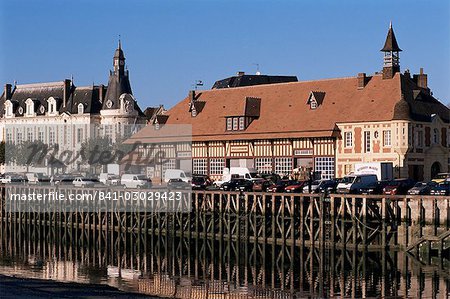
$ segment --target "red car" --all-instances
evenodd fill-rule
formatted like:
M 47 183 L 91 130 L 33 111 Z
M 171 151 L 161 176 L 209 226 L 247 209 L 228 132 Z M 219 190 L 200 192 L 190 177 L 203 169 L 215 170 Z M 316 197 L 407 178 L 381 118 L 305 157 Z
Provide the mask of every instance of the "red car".
M 403 195 L 407 194 L 407 191 L 412 188 L 415 184 L 414 180 L 408 179 L 395 179 L 387 184 L 384 188 L 383 190 L 383 194 L 388 195 Z
M 263 179 L 261 179 L 253 181 L 253 191 L 256 192 L 267 192 L 267 190 L 270 186 L 274 184 L 272 181 Z
M 277 184 L 272 185 L 267 188 L 267 192 L 284 192 L 286 187 L 294 183 L 296 183 L 296 181 L 290 180 L 281 180 L 276 183 Z
M 297 181 L 299 182 L 295 182 L 291 185 L 286 186 L 285 188 L 285 192 L 292 193 L 302 193 L 304 187 L 306 183 L 306 181 Z

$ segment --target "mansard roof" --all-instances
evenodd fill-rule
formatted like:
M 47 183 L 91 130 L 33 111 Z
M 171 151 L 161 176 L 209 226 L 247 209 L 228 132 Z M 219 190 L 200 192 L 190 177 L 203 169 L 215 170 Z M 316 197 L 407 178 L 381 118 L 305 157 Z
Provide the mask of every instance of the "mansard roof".
M 59 82 L 41 83 L 18 85 L 16 85 L 12 91 L 11 101 L 17 105 L 14 110 L 16 116 L 22 115 L 17 112 L 18 107 L 22 107 L 24 112 L 26 109 L 26 102 L 30 97 L 35 103 L 35 111 L 39 115 L 45 114 L 48 110 L 48 99 L 52 97 L 56 99 L 57 105 L 57 110 L 61 113 L 67 113 L 74 114 L 78 113 L 78 104 L 83 102 L 84 108 L 84 113 L 94 114 L 98 114 L 101 108 L 101 104 L 99 98 L 98 86 L 76 87 L 71 85 L 69 93 L 64 104 L 64 81 Z M 0 98 L 0 117 L 4 116 L 5 112 L 3 108 L 6 100 L 4 92 Z M 43 110 L 40 109 L 42 105 Z

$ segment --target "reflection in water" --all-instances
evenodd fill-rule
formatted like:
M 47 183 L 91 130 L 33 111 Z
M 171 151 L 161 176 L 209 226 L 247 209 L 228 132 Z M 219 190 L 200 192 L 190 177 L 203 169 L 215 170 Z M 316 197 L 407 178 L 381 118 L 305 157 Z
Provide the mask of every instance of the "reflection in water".
M 431 297 L 446 298 L 450 291 L 450 277 L 447 259 L 438 261 L 439 266 L 432 266 L 437 261 L 430 261 L 430 265 L 423 265 L 407 254 L 395 252 L 362 252 L 329 248 L 314 249 L 280 245 L 264 245 L 241 241 L 208 241 L 203 234 L 193 234 L 190 239 L 175 237 L 93 230 L 65 229 L 60 227 L 24 226 L 17 223 L 11 227 L 1 226 L 0 251 L 0 273 L 20 275 L 30 277 L 92 283 L 106 283 L 124 290 L 177 298 L 249 298 L 334 297 L 368 297 L 395 296 L 415 298 L 420 297 Z

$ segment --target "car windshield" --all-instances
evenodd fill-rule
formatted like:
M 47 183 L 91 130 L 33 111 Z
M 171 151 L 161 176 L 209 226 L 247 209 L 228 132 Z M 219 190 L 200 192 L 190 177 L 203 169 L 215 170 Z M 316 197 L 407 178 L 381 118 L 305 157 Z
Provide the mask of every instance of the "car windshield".
M 312 184 L 313 185 L 320 185 L 321 181 L 315 180 L 317 181 L 313 181 Z
M 137 178 L 139 180 L 147 180 L 146 176 L 144 175 L 138 175 Z
M 355 177 L 353 176 L 348 176 L 343 178 L 342 178 L 340 182 L 345 184 L 352 183 Z
M 389 186 L 398 186 L 404 183 L 407 183 L 404 181 L 393 181 L 389 183 Z
M 440 173 L 442 174 L 438 174 L 436 177 L 436 179 L 444 179 L 450 177 L 450 174 L 448 173 Z
M 193 177 L 192 180 L 193 183 L 201 183 L 205 182 L 205 178 L 203 177 Z
M 428 184 L 421 182 L 419 182 L 415 184 L 414 187 L 423 187 L 427 185 Z

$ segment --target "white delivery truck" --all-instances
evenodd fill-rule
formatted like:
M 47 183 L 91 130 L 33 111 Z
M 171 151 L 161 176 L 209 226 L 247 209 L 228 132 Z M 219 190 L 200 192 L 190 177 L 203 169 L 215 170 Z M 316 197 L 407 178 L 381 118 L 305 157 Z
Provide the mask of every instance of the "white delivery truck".
M 393 180 L 393 163 L 391 162 L 371 162 L 369 163 L 359 163 L 355 164 L 355 168 L 354 173 L 355 175 L 370 174 L 374 174 L 376 175 L 378 180 L 380 181 L 385 180 Z
M 241 167 L 231 167 L 229 168 L 224 168 L 223 173 L 222 180 L 215 181 L 214 184 L 217 186 L 219 186 L 225 182 L 229 182 L 232 178 L 242 178 L 254 181 L 255 180 L 261 179 L 261 176 L 257 170 L 253 168 Z
M 167 169 L 164 174 L 164 182 L 168 183 L 170 179 L 180 179 L 185 182 L 188 183 L 193 179 L 185 174 L 184 170 L 178 169 Z

